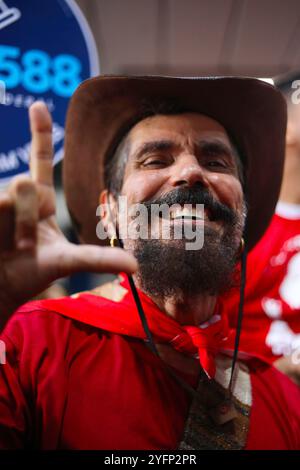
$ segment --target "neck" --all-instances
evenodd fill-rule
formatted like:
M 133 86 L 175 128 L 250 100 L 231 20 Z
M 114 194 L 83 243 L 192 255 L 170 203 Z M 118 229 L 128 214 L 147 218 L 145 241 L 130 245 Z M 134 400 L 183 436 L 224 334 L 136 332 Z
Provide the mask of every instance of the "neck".
M 172 298 L 164 300 L 158 299 L 152 299 L 158 306 L 164 312 L 175 319 L 179 323 L 183 325 L 199 325 L 209 320 L 213 316 L 217 300 L 215 296 L 203 295 L 197 295 L 189 298 L 184 296 L 180 299 L 176 299 Z
M 283 179 L 281 189 L 279 200 L 282 202 L 293 204 L 300 204 L 300 156 L 296 148 L 287 148 L 285 164 L 284 169 Z
M 159 308 L 163 312 L 175 319 L 179 324 L 186 325 L 199 325 L 209 320 L 213 316 L 215 309 L 217 298 L 218 297 L 206 294 L 199 294 L 191 297 L 190 295 L 182 295 L 175 298 L 173 297 L 164 299 L 153 296 L 148 293 L 147 294 L 151 299 Z M 140 287 L 138 279 L 134 279 L 138 287 Z
M 213 316 L 217 300 L 216 296 L 203 295 L 187 296 L 183 295 L 179 298 L 171 298 L 163 299 L 147 294 L 159 308 L 163 312 L 171 317 L 182 325 L 199 325 L 206 322 Z M 170 366 L 178 371 L 190 376 L 190 385 L 196 387 L 198 381 L 200 368 L 199 359 L 190 357 L 183 353 L 177 351 L 169 344 L 160 344 L 156 343 L 156 347 L 162 360 Z M 136 284 L 141 290 L 141 287 L 137 277 L 134 276 Z

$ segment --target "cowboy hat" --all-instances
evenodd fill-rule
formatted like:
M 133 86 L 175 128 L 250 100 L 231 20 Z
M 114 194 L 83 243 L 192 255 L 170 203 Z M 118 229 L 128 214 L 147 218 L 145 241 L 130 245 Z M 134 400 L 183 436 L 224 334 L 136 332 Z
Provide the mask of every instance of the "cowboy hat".
M 245 231 L 245 237 L 249 249 L 253 247 L 263 234 L 269 223 L 278 198 L 282 176 L 285 146 L 286 116 L 286 103 L 280 92 L 273 86 L 257 79 L 244 77 L 219 77 L 197 78 L 153 77 L 99 76 L 82 83 L 75 92 L 70 102 L 66 121 L 65 152 L 63 168 L 64 188 L 67 204 L 81 240 L 87 243 L 101 243 L 96 234 L 96 226 L 100 219 L 96 215 L 100 191 L 105 188 L 104 173 L 105 162 L 111 157 L 121 139 L 135 123 L 142 119 L 142 110 L 144 102 L 172 101 L 188 111 L 206 115 L 221 123 L 237 146 L 243 164 L 245 181 L 244 188 L 248 209 Z

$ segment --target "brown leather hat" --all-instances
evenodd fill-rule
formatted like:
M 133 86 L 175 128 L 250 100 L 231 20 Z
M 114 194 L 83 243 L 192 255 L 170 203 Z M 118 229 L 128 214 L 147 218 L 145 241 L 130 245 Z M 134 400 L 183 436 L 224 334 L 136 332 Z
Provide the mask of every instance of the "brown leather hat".
M 245 190 L 248 207 L 248 214 L 246 226 L 246 237 L 249 248 L 253 247 L 268 226 L 278 198 L 282 175 L 285 147 L 286 115 L 286 103 L 280 92 L 273 86 L 257 79 L 242 77 L 216 77 L 202 78 L 99 76 L 82 83 L 73 95 L 69 107 L 66 124 L 64 168 L 64 188 L 68 207 L 77 227 L 80 239 L 87 243 L 100 243 L 96 235 L 96 226 L 100 219 L 96 215 L 100 192 L 105 187 L 104 176 L 104 163 L 112 154 L 123 135 L 142 117 L 141 111 L 145 102 L 171 101 L 188 111 L 201 113 L 210 117 L 221 123 L 236 143 L 245 168 Z

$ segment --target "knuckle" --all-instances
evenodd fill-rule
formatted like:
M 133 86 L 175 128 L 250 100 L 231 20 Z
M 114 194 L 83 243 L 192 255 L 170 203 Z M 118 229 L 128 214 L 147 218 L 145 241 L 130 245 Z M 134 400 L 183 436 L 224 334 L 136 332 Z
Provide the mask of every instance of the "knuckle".
M 29 176 L 25 175 L 19 175 L 15 177 L 14 177 L 9 186 L 9 191 L 17 191 L 23 188 L 25 188 L 25 189 L 31 186 L 32 186 L 33 183 Z
M 0 212 L 9 210 L 10 209 L 13 207 L 13 202 L 8 192 L 7 191 L 2 194 L 0 194 Z
M 35 151 L 34 154 L 38 160 L 47 160 L 51 159 L 52 161 L 52 147 L 48 148 L 50 149 L 40 149 Z
M 35 186 L 33 182 L 29 180 L 30 181 L 24 181 L 20 183 L 16 186 L 16 192 L 18 196 L 27 197 L 31 196 L 32 197 L 35 195 L 36 191 L 36 190 Z
M 37 195 L 37 191 L 36 184 L 28 177 L 17 177 L 11 184 L 8 192 L 12 199 L 15 206 L 22 205 L 22 206 L 26 204 L 29 199 L 31 204 L 34 204 Z
M 34 226 L 30 226 L 25 224 L 21 227 L 19 227 L 19 229 L 17 233 L 16 234 L 16 241 L 26 241 L 31 243 L 30 246 L 33 246 L 31 245 L 36 244 L 37 238 L 36 230 L 35 230 Z

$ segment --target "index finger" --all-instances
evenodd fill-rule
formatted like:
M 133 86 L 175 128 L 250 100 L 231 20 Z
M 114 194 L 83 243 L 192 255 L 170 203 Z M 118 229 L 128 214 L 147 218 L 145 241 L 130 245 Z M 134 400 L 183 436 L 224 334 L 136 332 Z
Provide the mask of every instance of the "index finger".
M 30 107 L 29 112 L 30 124 L 32 139 L 31 143 L 30 164 L 30 173 L 32 178 L 35 182 L 49 186 L 53 186 L 53 157 L 52 134 L 52 120 L 49 112 L 46 106 L 43 102 L 36 102 Z

